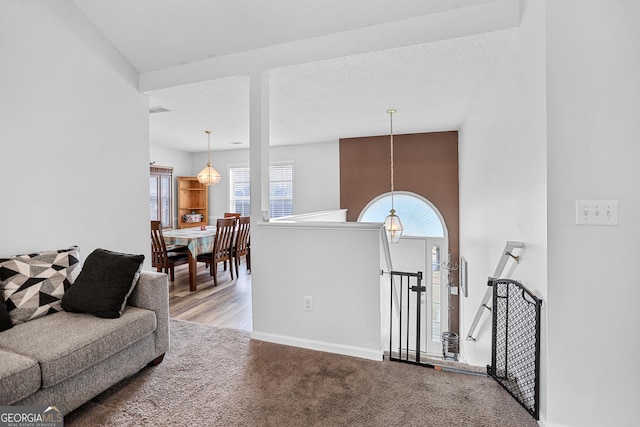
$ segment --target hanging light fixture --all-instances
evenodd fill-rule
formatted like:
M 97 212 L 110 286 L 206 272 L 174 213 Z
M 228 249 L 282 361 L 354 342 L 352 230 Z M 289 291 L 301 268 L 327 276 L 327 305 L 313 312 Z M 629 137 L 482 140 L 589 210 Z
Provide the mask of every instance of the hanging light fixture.
M 385 227 L 389 242 L 394 243 L 398 243 L 403 232 L 403 227 L 399 217 L 395 214 L 394 205 L 394 150 L 393 127 L 393 114 L 397 111 L 394 109 L 390 109 L 386 111 L 390 116 L 390 139 L 391 177 L 391 206 L 390 215 L 387 216 L 385 220 Z
M 210 136 L 213 131 L 207 130 L 205 132 L 208 138 L 208 159 L 207 166 L 200 171 L 197 176 L 198 181 L 202 184 L 209 186 L 215 185 L 221 180 L 221 176 L 219 172 L 211 166 L 210 157 Z

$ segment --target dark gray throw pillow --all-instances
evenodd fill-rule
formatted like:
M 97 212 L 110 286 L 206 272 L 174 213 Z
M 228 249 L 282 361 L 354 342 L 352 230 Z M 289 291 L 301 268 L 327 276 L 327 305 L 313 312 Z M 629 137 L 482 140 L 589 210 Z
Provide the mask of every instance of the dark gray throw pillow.
M 74 312 L 89 313 L 101 318 L 119 318 L 125 307 L 128 298 L 137 282 L 145 255 L 124 254 L 103 249 L 96 249 L 87 258 L 77 278 L 70 288 L 66 291 L 62 299 L 62 307 L 65 311 Z
M 0 297 L 0 332 L 9 329 L 13 327 L 12 322 L 10 316 L 6 307 L 3 300 Z

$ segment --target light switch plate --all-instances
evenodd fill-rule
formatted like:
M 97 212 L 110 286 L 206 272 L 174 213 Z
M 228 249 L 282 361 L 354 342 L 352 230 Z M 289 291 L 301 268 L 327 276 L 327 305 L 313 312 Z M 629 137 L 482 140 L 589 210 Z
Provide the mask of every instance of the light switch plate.
M 618 200 L 576 200 L 576 225 L 591 225 L 614 226 L 618 225 Z

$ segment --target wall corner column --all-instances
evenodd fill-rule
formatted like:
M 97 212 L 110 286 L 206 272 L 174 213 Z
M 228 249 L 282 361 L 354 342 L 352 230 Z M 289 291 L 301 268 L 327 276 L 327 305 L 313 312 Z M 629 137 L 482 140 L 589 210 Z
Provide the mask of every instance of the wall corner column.
M 262 222 L 268 221 L 269 215 L 269 81 L 267 72 L 263 70 L 254 70 L 250 73 L 250 180 L 251 216 L 255 221 Z

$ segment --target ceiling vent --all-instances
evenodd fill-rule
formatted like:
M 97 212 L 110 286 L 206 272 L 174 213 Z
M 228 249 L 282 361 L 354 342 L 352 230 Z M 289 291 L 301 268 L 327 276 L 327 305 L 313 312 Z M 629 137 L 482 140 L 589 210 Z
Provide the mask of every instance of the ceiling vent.
M 164 107 L 160 106 L 149 107 L 149 112 L 150 114 L 157 113 L 169 112 L 170 110 Z

